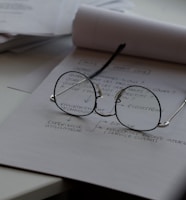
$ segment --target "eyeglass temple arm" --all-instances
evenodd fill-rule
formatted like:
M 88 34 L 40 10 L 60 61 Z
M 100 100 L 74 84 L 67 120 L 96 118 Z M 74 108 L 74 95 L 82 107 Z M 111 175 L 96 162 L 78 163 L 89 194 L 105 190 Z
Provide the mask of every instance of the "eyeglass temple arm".
M 174 117 L 183 109 L 186 104 L 186 99 L 185 99 L 176 111 L 170 116 L 168 120 L 164 122 L 159 124 L 159 127 L 164 127 L 168 126 Z
M 82 79 L 82 80 L 71 86 L 58 93 L 54 96 L 54 95 L 53 93 L 50 97 L 50 101 L 53 102 L 55 102 L 55 97 L 58 96 L 59 96 L 64 93 L 70 89 L 71 89 L 76 86 L 82 83 L 88 79 Z
M 53 93 L 50 97 L 50 101 L 52 102 L 55 102 L 55 97 L 57 96 L 59 96 L 64 93 L 70 89 L 71 89 L 81 83 L 82 83 L 88 79 L 84 79 L 75 84 L 67 88 L 61 92 L 57 94 L 54 96 L 54 95 Z M 98 97 L 101 97 L 102 96 L 102 92 L 98 84 L 95 84 L 98 90 Z
M 114 59 L 125 47 L 126 45 L 127 44 L 123 43 L 121 44 L 120 44 L 112 55 L 101 68 L 89 76 L 90 79 L 94 78 L 96 76 L 102 72 Z

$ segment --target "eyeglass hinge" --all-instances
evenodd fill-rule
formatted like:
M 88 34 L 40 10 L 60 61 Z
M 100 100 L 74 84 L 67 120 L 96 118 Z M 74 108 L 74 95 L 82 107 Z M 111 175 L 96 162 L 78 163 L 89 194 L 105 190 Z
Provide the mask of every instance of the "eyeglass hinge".
M 53 93 L 50 97 L 50 101 L 52 102 L 56 102 L 55 101 Z

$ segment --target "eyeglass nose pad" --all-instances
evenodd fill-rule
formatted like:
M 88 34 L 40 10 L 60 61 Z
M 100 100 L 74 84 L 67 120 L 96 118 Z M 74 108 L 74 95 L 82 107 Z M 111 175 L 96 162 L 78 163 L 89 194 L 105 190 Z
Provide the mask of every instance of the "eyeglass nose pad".
M 122 101 L 120 99 L 121 95 L 121 91 L 118 91 L 115 96 L 115 101 L 116 103 L 120 103 Z
M 97 89 L 98 96 L 96 97 L 98 98 L 103 96 L 102 93 L 102 92 L 98 84 L 95 84 Z

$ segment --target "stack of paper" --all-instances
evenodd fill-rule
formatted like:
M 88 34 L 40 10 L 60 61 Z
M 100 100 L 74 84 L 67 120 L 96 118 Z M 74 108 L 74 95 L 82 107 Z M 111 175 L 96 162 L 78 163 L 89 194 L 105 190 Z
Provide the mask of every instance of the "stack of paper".
M 50 39 L 47 37 L 51 36 L 53 30 L 58 18 L 60 6 L 63 2 L 60 0 L 56 0 L 52 1 L 52 2 L 48 0 L 44 2 L 43 0 L 33 1 L 28 1 L 24 2 L 20 1 L 0 0 L 0 33 L 1 31 L 0 52 L 1 52 L 25 45 L 36 43 Z M 54 14 L 51 16 L 49 15 L 50 11 Z
M 35 36 L 17 35 L 5 34 L 1 34 L 0 37 L 0 53 L 9 50 L 14 51 L 14 50 L 16 51 L 18 47 L 21 48 L 26 46 L 29 47 L 33 46 L 37 44 L 37 45 L 49 40 L 53 38 L 49 37 Z

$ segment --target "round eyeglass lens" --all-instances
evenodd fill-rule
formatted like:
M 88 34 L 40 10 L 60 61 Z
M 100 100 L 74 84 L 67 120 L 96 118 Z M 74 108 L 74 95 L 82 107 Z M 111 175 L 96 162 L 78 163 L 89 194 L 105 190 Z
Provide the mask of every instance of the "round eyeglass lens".
M 161 107 L 158 99 L 154 93 L 148 89 L 144 87 L 140 86 L 129 86 L 121 91 L 118 96 L 117 98 L 115 107 L 116 111 L 116 115 L 120 123 L 125 126 L 131 129 L 141 131 L 149 131 L 155 129 L 158 125 L 160 121 L 161 115 Z
M 95 89 L 92 83 L 85 75 L 78 72 L 75 72 L 71 71 L 66 73 L 65 73 L 59 77 L 56 83 L 54 91 L 54 95 L 55 101 L 58 107 L 63 111 L 69 114 L 79 116 L 83 116 L 88 115 L 93 111 L 95 107 L 96 97 Z

